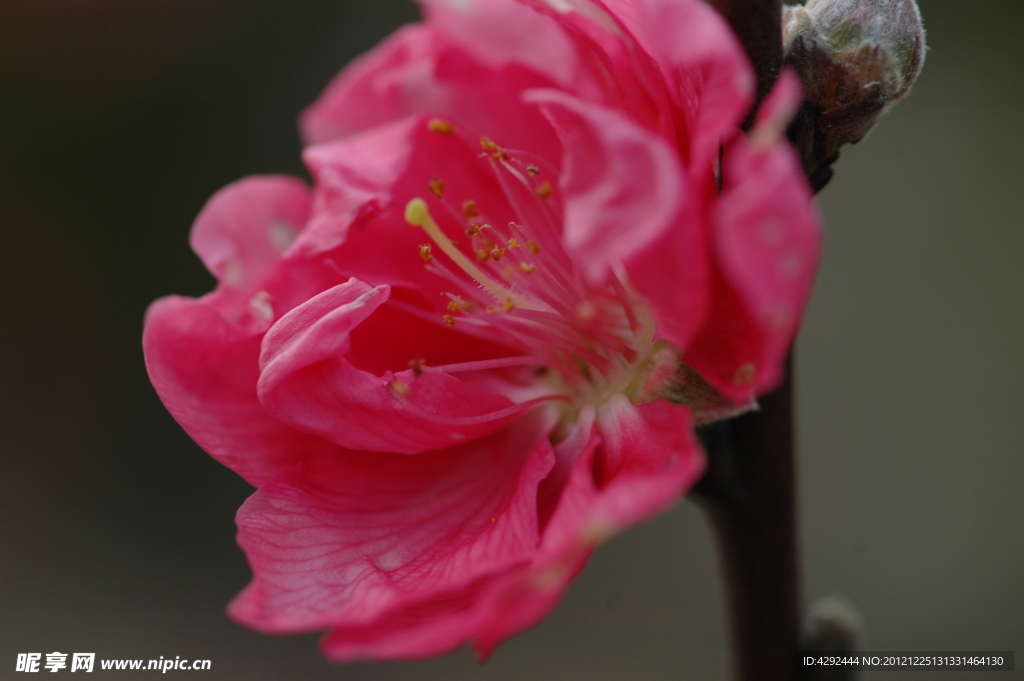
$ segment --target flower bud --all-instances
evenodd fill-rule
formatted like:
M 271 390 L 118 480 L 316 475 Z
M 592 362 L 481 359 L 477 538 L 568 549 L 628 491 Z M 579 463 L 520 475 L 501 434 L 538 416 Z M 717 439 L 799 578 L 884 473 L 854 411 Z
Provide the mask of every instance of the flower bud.
M 809 176 L 818 189 L 831 177 L 830 164 L 835 160 L 842 144 L 858 142 L 869 131 L 885 108 L 907 93 L 922 69 L 925 52 L 925 35 L 916 0 L 809 0 L 804 6 L 786 7 L 783 22 L 785 63 L 798 71 L 804 87 L 806 103 L 792 130 Z

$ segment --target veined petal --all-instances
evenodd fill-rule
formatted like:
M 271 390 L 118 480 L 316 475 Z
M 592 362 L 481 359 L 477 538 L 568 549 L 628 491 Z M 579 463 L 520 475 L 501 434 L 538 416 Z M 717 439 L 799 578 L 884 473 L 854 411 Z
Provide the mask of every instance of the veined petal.
M 301 430 L 312 432 L 348 449 L 410 454 L 446 447 L 493 431 L 514 420 L 531 407 L 530 403 L 517 404 L 498 394 L 477 390 L 440 370 L 409 370 L 378 376 L 354 367 L 347 357 L 352 331 L 366 320 L 388 298 L 388 287 L 373 287 L 354 279 L 320 294 L 287 314 L 266 333 L 260 358 L 261 373 L 258 386 L 259 398 L 269 412 Z
M 540 547 L 532 563 L 491 586 L 486 600 L 481 601 L 481 628 L 474 642 L 481 657 L 486 658 L 501 641 L 539 622 L 558 603 L 571 580 L 579 573 L 597 543 L 671 506 L 701 476 L 704 464 L 703 454 L 691 434 L 688 410 L 661 400 L 636 408 L 621 394 L 600 408 L 589 439 L 575 438 L 575 446 L 580 446 L 557 508 L 544 529 Z
M 466 444 L 417 457 L 355 452 L 301 465 L 264 486 L 238 511 L 239 540 L 254 570 L 254 581 L 230 604 L 231 617 L 261 631 L 278 633 L 308 631 L 330 626 L 347 633 L 334 647 L 326 641 L 327 654 L 342 660 L 369 656 L 420 657 L 453 648 L 462 641 L 445 640 L 444 632 L 418 632 L 401 642 L 387 634 L 388 622 L 400 620 L 412 608 L 460 609 L 459 594 L 469 593 L 478 581 L 529 559 L 537 543 L 536 489 L 553 464 L 551 448 L 544 437 L 551 423 L 538 414 L 504 430 Z M 380 629 L 383 651 L 374 637 L 355 635 L 360 630 L 370 632 Z
M 154 302 L 147 312 L 143 338 L 146 366 L 152 383 L 168 410 L 196 442 L 216 459 L 257 487 L 298 460 L 331 454 L 338 448 L 327 441 L 286 425 L 266 413 L 256 396 L 256 386 L 259 374 L 258 362 L 261 336 L 227 321 L 219 312 L 203 301 L 178 297 L 167 297 Z

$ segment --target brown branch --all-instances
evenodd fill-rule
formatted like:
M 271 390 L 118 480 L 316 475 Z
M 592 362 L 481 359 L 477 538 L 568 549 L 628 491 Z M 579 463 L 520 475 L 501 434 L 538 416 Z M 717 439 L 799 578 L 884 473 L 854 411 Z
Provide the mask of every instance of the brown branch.
M 741 681 L 792 681 L 800 637 L 799 589 L 795 513 L 795 469 L 791 373 L 787 372 L 787 379 L 780 388 L 761 399 L 760 409 L 734 419 L 713 424 L 701 433 L 709 458 L 709 471 L 694 490 L 695 500 L 703 507 L 717 540 L 725 586 L 736 680 Z
M 735 678 L 739 681 L 793 681 L 800 640 L 800 596 L 797 555 L 792 377 L 790 360 L 782 386 L 761 400 L 759 410 L 706 428 L 701 434 L 709 460 L 707 473 L 694 490 L 695 500 L 704 508 L 716 536 L 723 573 L 729 617 Z M 782 65 L 781 0 L 712 0 L 712 4 L 725 16 L 740 39 L 757 73 L 757 102 L 748 119 L 749 125 L 758 104 L 772 88 Z
M 783 63 L 782 36 L 782 0 L 712 0 L 712 4 L 724 15 L 740 40 L 757 74 L 757 99 L 758 103 L 767 95 L 778 76 Z

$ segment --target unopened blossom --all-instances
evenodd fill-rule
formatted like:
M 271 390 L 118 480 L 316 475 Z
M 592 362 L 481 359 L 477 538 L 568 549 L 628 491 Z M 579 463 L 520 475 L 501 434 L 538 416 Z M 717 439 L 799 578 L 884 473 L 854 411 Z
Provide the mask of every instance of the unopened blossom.
M 802 154 L 805 169 L 817 185 L 826 182 L 832 171 L 827 169 L 843 145 L 860 141 L 874 125 L 883 111 L 907 93 L 921 72 L 926 54 L 925 32 L 916 0 L 809 0 L 804 6 L 785 7 L 784 26 L 785 62 L 799 74 L 804 88 L 806 100 L 797 129 L 801 137 L 795 141 Z M 824 177 L 815 177 L 820 168 L 824 170 Z
M 751 105 L 754 77 L 741 49 L 720 17 L 699 0 L 571 1 L 439 0 L 424 3 L 426 21 L 404 28 L 343 72 L 300 119 L 313 186 L 282 176 L 244 178 L 213 196 L 194 224 L 190 243 L 218 281 L 217 290 L 199 299 L 167 297 L 152 304 L 143 339 L 151 380 L 170 411 L 199 444 L 258 488 L 238 512 L 239 538 L 255 576 L 228 608 L 233 619 L 268 634 L 328 630 L 321 646 L 329 659 L 412 659 L 441 654 L 471 641 L 483 657 L 505 638 L 535 624 L 553 608 L 598 543 L 674 504 L 702 474 L 703 459 L 692 425 L 742 411 L 778 382 L 808 294 L 818 252 L 818 229 L 809 189 L 782 132 L 800 100 L 795 78 L 788 74 L 764 107 L 750 137 L 737 128 Z

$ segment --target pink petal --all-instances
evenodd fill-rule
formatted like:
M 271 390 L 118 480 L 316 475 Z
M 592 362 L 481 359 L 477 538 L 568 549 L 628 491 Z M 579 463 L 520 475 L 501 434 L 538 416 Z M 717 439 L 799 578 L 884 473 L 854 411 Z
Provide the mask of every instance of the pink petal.
M 472 48 L 481 46 L 480 40 L 467 47 L 460 39 L 471 26 L 457 19 L 462 13 L 439 10 L 439 14 L 451 19 L 451 26 L 417 25 L 404 28 L 376 49 L 341 72 L 299 120 L 305 141 L 314 144 L 326 143 L 421 113 L 446 119 L 474 140 L 484 134 L 511 148 L 539 150 L 553 146 L 552 134 L 536 111 L 520 102 L 520 92 L 530 88 L 551 86 L 556 75 L 548 68 L 533 70 L 531 63 L 544 53 L 565 54 L 566 37 L 555 34 L 550 49 L 537 42 L 539 36 L 535 31 L 519 58 L 507 51 L 513 47 L 505 38 L 517 42 L 519 34 L 506 32 L 492 35 L 492 42 L 503 43 L 483 52 Z M 499 14 L 507 14 L 508 4 L 516 16 L 532 13 L 513 2 L 500 3 Z M 490 24 L 501 22 L 487 11 L 480 17 Z M 556 64 L 571 64 L 560 56 Z M 531 20 L 548 21 L 536 14 Z
M 216 305 L 225 309 L 247 303 L 305 226 L 310 212 L 311 198 L 310 191 L 300 179 L 283 176 L 254 176 L 234 182 L 213 195 L 198 216 L 191 231 L 190 244 L 209 270 L 219 281 Z
M 315 433 L 346 448 L 383 452 L 416 453 L 441 448 L 491 432 L 519 417 L 531 404 L 516 404 L 500 395 L 478 390 L 439 370 L 427 370 L 418 376 L 411 370 L 379 376 L 355 368 L 348 360 L 351 333 L 388 298 L 388 287 L 372 288 L 354 278 L 319 295 L 288 313 L 266 333 L 260 360 L 261 374 L 258 387 L 260 400 L 270 413 L 302 430 Z M 409 330 L 398 325 L 390 331 L 397 336 Z
M 332 80 L 314 104 L 302 113 L 299 124 L 306 144 L 318 144 L 340 139 L 375 126 L 404 118 L 414 113 L 426 111 L 447 112 L 449 95 L 434 78 L 435 58 L 442 42 L 434 28 L 420 23 L 402 28 L 371 51 L 354 61 Z
M 420 657 L 450 649 L 464 640 L 462 633 L 453 640 L 446 630 L 417 629 L 403 639 L 389 623 L 412 611 L 460 610 L 459 594 L 469 593 L 480 580 L 528 560 L 537 543 L 536 489 L 553 464 L 551 448 L 544 436 L 551 423 L 537 415 L 477 441 L 417 457 L 351 452 L 327 461 L 307 462 L 267 484 L 247 501 L 238 513 L 239 540 L 254 570 L 254 581 L 232 602 L 229 612 L 233 618 L 260 631 L 277 633 L 308 631 L 330 626 L 350 633 L 334 643 L 326 642 L 328 654 L 341 660 L 365 656 Z M 358 636 L 358 631 L 379 632 L 380 636 Z
M 228 322 L 213 308 L 202 301 L 178 297 L 169 297 L 155 301 L 147 312 L 143 338 L 146 365 L 152 383 L 168 410 L 196 442 L 216 459 L 238 473 L 257 487 L 298 460 L 333 453 L 337 448 L 329 442 L 296 430 L 265 413 L 256 396 L 260 336 Z
M 605 0 L 604 4 L 610 9 L 661 67 L 675 104 L 682 117 L 683 132 L 678 137 L 690 142 L 683 152 L 691 172 L 702 173 L 711 166 L 719 145 L 741 121 L 753 98 L 755 84 L 754 75 L 740 44 L 723 18 L 707 4 L 698 0 Z
M 604 285 L 614 266 L 625 265 L 630 284 L 654 307 L 659 335 L 685 348 L 704 315 L 708 247 L 706 234 L 675 152 L 663 138 L 656 136 L 616 111 L 586 103 L 554 90 L 529 92 L 528 100 L 538 102 L 561 138 L 564 154 L 561 184 L 565 205 L 564 241 L 568 252 L 573 253 L 578 269 L 593 284 Z
M 481 602 L 481 629 L 474 642 L 483 659 L 504 639 L 540 622 L 558 603 L 572 579 L 579 573 L 597 543 L 673 505 L 696 481 L 703 472 L 703 455 L 692 436 L 688 410 L 661 400 L 635 408 L 620 394 L 598 409 L 596 428 L 578 453 L 554 514 L 545 528 L 540 549 L 531 566 L 514 572 L 489 589 L 488 598 Z
M 422 0 L 428 21 L 483 65 L 497 71 L 510 64 L 517 64 L 544 75 L 561 87 L 572 87 L 576 78 L 576 51 L 571 39 L 555 21 L 514 0 Z
M 683 359 L 723 394 L 741 402 L 772 388 L 781 378 L 784 361 L 795 335 L 813 283 L 820 247 L 819 221 L 812 195 L 794 152 L 783 138 L 764 149 L 757 149 L 743 136 L 727 146 L 723 164 L 725 183 L 716 211 L 716 250 L 717 270 L 714 286 L 713 316 Z M 759 138 L 757 128 L 751 138 Z

